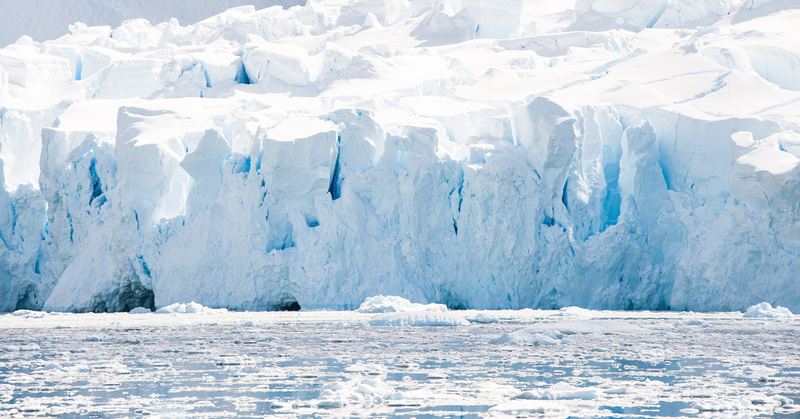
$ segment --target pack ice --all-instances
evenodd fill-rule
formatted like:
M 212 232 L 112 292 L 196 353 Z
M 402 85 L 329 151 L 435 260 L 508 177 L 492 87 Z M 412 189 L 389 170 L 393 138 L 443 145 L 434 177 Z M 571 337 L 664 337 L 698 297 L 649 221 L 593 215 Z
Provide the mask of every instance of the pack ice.
M 306 6 L 232 9 L 194 24 L 129 20 L 115 28 L 75 23 L 67 35 L 42 43 L 25 36 L 0 51 L 0 239 L 0 310 L 116 311 L 194 302 L 210 307 L 253 310 L 296 308 L 355 309 L 369 295 L 396 295 L 418 303 L 446 304 L 450 308 L 554 308 L 567 306 L 612 309 L 741 310 L 762 301 L 800 311 L 800 46 L 800 3 L 760 0 L 632 1 L 580 0 L 569 2 L 517 1 L 309 1 Z

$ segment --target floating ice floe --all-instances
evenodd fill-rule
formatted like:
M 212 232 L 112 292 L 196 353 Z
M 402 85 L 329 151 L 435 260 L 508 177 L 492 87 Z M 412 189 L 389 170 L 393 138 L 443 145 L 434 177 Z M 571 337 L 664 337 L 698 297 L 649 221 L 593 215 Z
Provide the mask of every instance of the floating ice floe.
M 373 326 L 465 326 L 471 324 L 466 319 L 459 315 L 448 312 L 426 312 L 412 312 L 390 313 L 379 315 L 370 320 L 369 324 Z
M 384 313 L 422 311 L 443 312 L 447 312 L 447 307 L 442 304 L 423 304 L 413 303 L 406 299 L 398 296 L 387 296 L 380 295 L 366 298 L 356 311 L 363 313 Z
M 780 320 L 794 320 L 794 315 L 790 310 L 784 307 L 778 306 L 773 308 L 772 305 L 766 302 L 763 302 L 752 306 L 747 309 L 743 316 L 749 318 L 760 318 Z
M 495 344 L 529 346 L 550 345 L 557 345 L 561 344 L 561 339 L 563 338 L 563 334 L 555 330 L 549 330 L 541 332 L 528 329 L 525 329 L 514 332 L 505 334 L 498 338 L 492 340 L 489 342 Z
M 157 309 L 155 313 L 162 314 L 205 314 L 222 313 L 228 311 L 225 309 L 217 309 L 209 308 L 195 302 L 188 303 L 176 303 Z
M 549 415 L 565 414 L 569 412 L 568 407 L 557 402 L 542 400 L 517 400 L 509 402 L 503 403 L 490 408 L 489 412 L 518 413 L 535 413 Z
M 579 307 L 573 306 L 565 307 L 560 309 L 557 313 L 557 315 L 567 317 L 573 316 L 576 317 L 592 317 L 594 312 L 590 310 Z
M 352 373 L 359 374 L 367 376 L 381 376 L 387 374 L 387 369 L 384 365 L 376 364 L 354 364 L 345 368 L 344 371 L 346 373 Z
M 386 398 L 395 392 L 394 389 L 381 379 L 375 378 L 361 378 L 352 380 L 332 383 L 327 384 L 322 387 L 317 403 L 317 407 L 329 409 L 340 408 L 350 404 L 371 405 L 383 403 Z
M 569 399 L 590 400 L 596 399 L 600 397 L 600 391 L 595 388 L 582 388 L 576 387 L 564 382 L 560 382 L 553 385 L 549 389 L 539 390 L 532 390 L 526 391 L 512 397 L 512 399 L 537 400 L 565 400 Z
M 492 314 L 485 312 L 479 312 L 471 316 L 464 316 L 468 321 L 472 323 L 499 323 L 499 318 Z
M 129 312 L 132 314 L 148 314 L 153 312 L 148 308 L 142 307 L 138 307 L 133 309 Z
M 27 318 L 42 318 L 48 315 L 48 313 L 46 312 L 41 311 L 25 310 L 17 310 L 12 313 L 15 317 L 16 316 Z
M 496 344 L 513 345 L 556 345 L 562 343 L 562 338 L 567 335 L 598 333 L 603 334 L 647 334 L 654 333 L 654 330 L 642 327 L 626 322 L 614 320 L 570 320 L 555 322 L 534 324 L 524 329 L 505 334 L 489 342 Z

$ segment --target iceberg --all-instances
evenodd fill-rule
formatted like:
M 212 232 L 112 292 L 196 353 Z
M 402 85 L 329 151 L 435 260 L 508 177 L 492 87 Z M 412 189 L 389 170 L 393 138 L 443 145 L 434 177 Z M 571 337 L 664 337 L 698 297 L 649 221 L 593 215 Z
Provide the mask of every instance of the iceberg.
M 794 319 L 794 315 L 791 311 L 784 307 L 779 306 L 775 307 L 768 303 L 763 302 L 758 304 L 757 304 L 750 307 L 746 310 L 743 316 L 747 318 L 757 318 L 790 321 Z
M 190 11 L 164 22 L 145 11 L 115 27 L 76 23 L 60 38 L 33 32 L 0 51 L 0 309 L 90 312 L 153 310 L 193 301 L 212 310 L 344 309 L 387 314 L 387 324 L 461 323 L 447 309 L 581 308 L 714 311 L 743 310 L 761 301 L 800 311 L 799 254 L 800 89 L 795 76 L 800 58 L 797 5 L 727 1 L 672 2 L 587 0 L 544 7 L 526 1 L 364 2 L 347 0 L 282 7 L 239 6 L 201 20 Z M 508 337 L 519 344 L 544 341 L 540 330 Z M 420 318 L 388 313 L 422 310 L 408 301 L 435 305 Z M 591 317 L 575 309 L 561 314 Z M 12 12 L 29 12 L 21 2 Z
M 462 317 L 454 313 L 446 312 L 416 311 L 418 312 L 411 312 L 389 313 L 378 315 L 370 320 L 369 324 L 373 326 L 392 326 L 396 327 L 405 326 L 423 327 L 440 326 L 467 326 L 471 323 Z
M 447 306 L 440 304 L 422 304 L 412 303 L 406 299 L 396 296 L 380 296 L 368 297 L 355 311 L 365 313 L 382 313 L 405 312 L 421 311 L 442 312 L 447 312 Z

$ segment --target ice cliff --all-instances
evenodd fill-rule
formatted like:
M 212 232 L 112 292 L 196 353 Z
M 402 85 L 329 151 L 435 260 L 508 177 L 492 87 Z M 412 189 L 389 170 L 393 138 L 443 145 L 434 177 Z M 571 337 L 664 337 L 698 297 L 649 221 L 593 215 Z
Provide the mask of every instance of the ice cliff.
M 25 37 L 0 51 L 0 312 L 18 309 L 114 311 L 195 301 L 207 306 L 254 310 L 296 307 L 355 309 L 368 295 L 391 295 L 458 308 L 583 307 L 637 309 L 742 310 L 761 300 L 800 311 L 800 46 L 800 2 L 756 0 L 579 0 L 575 2 L 371 0 L 315 2 L 287 9 L 240 7 L 184 27 L 175 19 L 154 26 L 144 20 L 128 20 L 118 27 L 73 25 L 70 34 L 42 43 Z

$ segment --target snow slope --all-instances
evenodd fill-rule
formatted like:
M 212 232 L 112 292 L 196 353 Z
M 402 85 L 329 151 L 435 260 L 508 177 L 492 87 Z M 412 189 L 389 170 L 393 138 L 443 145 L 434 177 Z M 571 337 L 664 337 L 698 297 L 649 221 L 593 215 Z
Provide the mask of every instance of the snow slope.
M 398 295 L 418 303 L 441 303 L 453 308 L 582 307 L 640 309 L 741 310 L 761 301 L 800 311 L 800 218 L 800 90 L 796 76 L 800 63 L 800 2 L 747 0 L 520 2 L 339 0 L 288 8 L 239 7 L 191 25 L 130 20 L 115 28 L 73 25 L 68 35 L 42 43 L 26 38 L 0 51 L 0 155 L 4 188 L 0 195 L 0 311 L 24 308 L 81 311 L 114 311 L 192 302 L 231 309 L 356 308 L 368 295 Z

